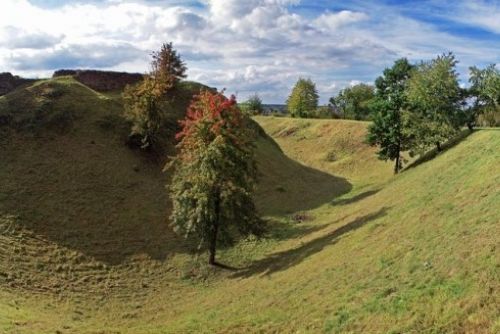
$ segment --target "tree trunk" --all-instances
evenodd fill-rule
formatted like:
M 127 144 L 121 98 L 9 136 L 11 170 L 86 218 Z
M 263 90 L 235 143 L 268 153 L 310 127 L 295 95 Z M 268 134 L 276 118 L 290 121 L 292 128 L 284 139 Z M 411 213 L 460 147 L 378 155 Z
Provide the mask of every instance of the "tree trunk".
M 441 152 L 442 150 L 440 142 L 436 142 L 436 147 L 438 152 Z
M 212 225 L 212 233 L 210 237 L 209 250 L 209 264 L 211 265 L 215 265 L 216 245 L 219 226 L 220 203 L 220 195 L 218 191 L 216 195 L 215 210 L 215 220 Z
M 401 145 L 401 141 L 398 141 L 397 151 L 397 155 L 395 163 L 394 172 L 394 174 L 398 174 L 399 173 L 400 165 L 400 161 L 401 155 L 400 157 Z
M 400 161 L 400 156 L 398 153 L 398 156 L 396 158 L 394 170 L 394 174 L 398 174 L 399 173 Z

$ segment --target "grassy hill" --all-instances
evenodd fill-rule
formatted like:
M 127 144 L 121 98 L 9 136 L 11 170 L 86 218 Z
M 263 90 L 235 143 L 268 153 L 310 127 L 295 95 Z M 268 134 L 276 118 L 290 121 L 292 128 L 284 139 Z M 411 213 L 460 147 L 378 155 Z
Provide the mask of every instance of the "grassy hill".
M 51 333 L 290 332 L 363 332 L 490 333 L 500 330 L 499 294 L 500 270 L 498 263 L 500 183 L 498 172 L 500 131 L 480 130 L 433 160 L 392 178 L 392 166 L 376 159 L 373 149 L 363 143 L 367 122 L 255 118 L 265 131 L 257 139 L 257 155 L 261 178 L 256 198 L 258 208 L 269 221 L 269 233 L 261 240 L 248 239 L 220 252 L 220 262 L 237 267 L 233 272 L 204 267 L 204 255 L 195 256 L 191 246 L 174 235 L 168 227 L 169 200 L 164 185 L 169 181 L 160 164 L 123 145 L 129 128 L 123 119 L 119 94 L 100 94 L 69 78 L 63 77 L 20 89 L 0 98 L 0 118 L 10 122 L 0 130 L 0 333 Z M 192 94 L 202 86 L 186 82 L 172 118 L 180 116 Z
M 260 116 L 254 118 L 268 134 L 272 136 L 288 156 L 304 164 L 331 174 L 343 176 L 358 186 L 367 186 L 385 181 L 392 176 L 392 164 L 376 159 L 376 148 L 368 146 L 364 141 L 369 122 L 345 120 L 297 119 L 285 117 L 264 117 Z

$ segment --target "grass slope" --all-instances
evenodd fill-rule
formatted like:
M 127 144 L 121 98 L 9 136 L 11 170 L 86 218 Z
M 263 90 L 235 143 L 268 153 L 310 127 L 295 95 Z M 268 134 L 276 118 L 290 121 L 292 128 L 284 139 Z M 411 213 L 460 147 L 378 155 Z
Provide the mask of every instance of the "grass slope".
M 5 122 L 0 131 L 0 291 L 20 297 L 28 293 L 42 293 L 49 299 L 76 301 L 90 297 L 107 301 L 108 297 L 129 300 L 141 298 L 167 284 L 174 293 L 186 284 L 179 278 L 195 275 L 192 271 L 197 266 L 192 257 L 192 247 L 172 233 L 168 225 L 170 205 L 165 187 L 169 177 L 161 171 L 163 166 L 124 145 L 130 127 L 122 117 L 123 110 L 120 95 L 115 92 L 101 95 L 69 77 L 60 77 L 55 79 L 40 81 L 31 86 L 20 89 L 0 98 L 0 118 Z M 346 180 L 302 165 L 285 156 L 271 138 L 261 131 L 257 141 L 257 156 L 262 179 L 255 199 L 262 214 L 273 216 L 316 207 L 349 190 L 351 186 Z M 186 82 L 181 85 L 170 116 L 173 122 L 182 116 L 190 100 L 203 86 L 195 83 Z M 290 229 L 284 221 L 272 220 L 273 234 L 270 240 L 276 240 L 301 233 L 301 228 Z M 11 328 L 10 324 L 9 309 L 2 301 L 12 299 L 2 294 L 0 298 L 0 329 Z M 38 309 L 27 313 L 38 318 L 54 318 L 39 316 L 45 312 Z M 38 319 L 27 331 L 42 331 L 44 327 L 37 327 Z M 315 185 L 317 190 L 304 197 L 310 185 Z M 257 252 L 263 252 L 274 244 L 270 242 Z M 302 178 L 292 181 L 297 174 Z M 167 130 L 172 136 L 174 128 Z
M 500 132 L 481 130 L 433 160 L 391 178 L 391 165 L 376 160 L 373 149 L 362 143 L 367 124 L 358 122 L 257 118 L 257 122 L 279 143 L 279 147 L 263 133 L 258 137 L 257 151 L 261 180 L 256 198 L 259 209 L 269 218 L 270 232 L 262 240 L 242 240 L 236 247 L 221 250 L 219 261 L 239 267 L 234 271 L 221 271 L 202 266 L 186 244 L 168 230 L 168 199 L 164 186 L 169 176 L 160 172 L 161 167 L 122 145 L 128 128 L 121 118 L 122 107 L 119 98 L 101 95 L 67 78 L 43 82 L 0 98 L 0 115 L 18 113 L 17 131 L 3 129 L 0 150 L 0 333 L 61 333 L 294 332 L 361 332 L 488 333 L 500 330 L 498 303 L 500 274 L 498 265 L 500 181 L 498 173 Z M 47 117 L 29 117 L 43 97 L 49 100 L 48 114 L 71 113 L 70 122 L 62 124 Z M 39 93 L 54 85 L 65 91 L 56 98 Z M 32 103 L 23 109 L 14 98 Z
M 304 224 L 321 228 L 299 239 L 283 243 L 278 249 L 220 283 L 205 289 L 197 297 L 185 302 L 179 316 L 160 325 L 143 327 L 144 331 L 162 329 L 199 332 L 243 332 L 408 333 L 493 333 L 499 330 L 500 281 L 499 254 L 500 217 L 498 207 L 500 200 L 500 177 L 498 173 L 500 132 L 483 130 L 471 135 L 461 144 L 429 162 L 407 172 L 385 184 L 378 190 L 335 201 L 314 211 L 315 220 Z
M 376 148 L 372 147 L 365 143 L 365 138 L 369 122 L 345 120 L 297 119 L 285 117 L 268 117 L 258 116 L 254 118 L 270 136 L 272 136 L 288 156 L 306 165 L 331 174 L 344 177 L 358 187 L 363 187 L 381 183 L 392 176 L 392 163 L 379 160 L 376 156 Z

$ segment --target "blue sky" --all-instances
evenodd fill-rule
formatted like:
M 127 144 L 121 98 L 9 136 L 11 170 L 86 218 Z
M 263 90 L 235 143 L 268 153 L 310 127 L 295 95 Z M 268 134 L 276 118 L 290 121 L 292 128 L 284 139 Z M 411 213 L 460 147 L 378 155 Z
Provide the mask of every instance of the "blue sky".
M 190 78 L 237 94 L 238 99 L 243 100 L 253 93 L 259 93 L 266 103 L 283 103 L 295 81 L 300 77 L 309 77 L 316 82 L 323 103 L 343 88 L 359 82 L 370 83 L 398 58 L 406 57 L 413 61 L 428 60 L 444 52 L 453 51 L 460 62 L 458 68 L 463 85 L 467 84 L 469 65 L 485 66 L 500 61 L 500 1 L 401 1 L 391 0 L 379 1 L 357 0 L 344 1 L 310 0 L 154 0 L 150 1 L 116 0 L 92 1 L 64 0 L 1 0 L 0 5 L 0 72 L 8 71 L 25 76 L 44 77 L 61 68 L 92 68 L 144 72 L 148 70 L 149 54 L 164 42 L 172 41 L 188 65 Z

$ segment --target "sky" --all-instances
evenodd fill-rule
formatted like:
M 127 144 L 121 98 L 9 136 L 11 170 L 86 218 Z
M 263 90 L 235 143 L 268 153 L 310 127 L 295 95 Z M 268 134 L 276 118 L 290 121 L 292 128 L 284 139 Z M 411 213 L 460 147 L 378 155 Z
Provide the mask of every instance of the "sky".
M 462 85 L 467 85 L 469 67 L 474 65 L 482 67 L 500 61 L 500 0 L 464 1 L 424 0 L 420 1 L 388 0 L 379 1 L 359 0 L 334 1 L 322 0 L 155 0 L 148 1 L 115 0 L 91 1 L 65 0 L 0 0 L 0 72 L 9 72 L 26 77 L 48 77 L 57 69 L 86 68 L 144 73 L 148 71 L 151 52 L 160 48 L 163 42 L 172 42 L 188 66 L 188 78 L 235 94 L 241 102 L 257 92 L 265 103 L 284 103 L 298 77 L 311 78 L 317 86 L 322 104 L 341 89 L 359 83 L 371 83 L 398 58 L 406 57 L 413 62 L 429 60 L 445 52 L 454 52 L 459 61 L 458 68 Z

